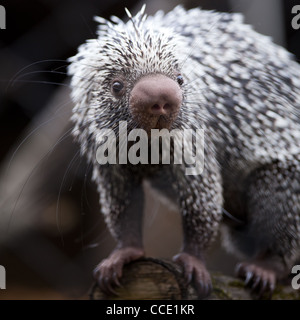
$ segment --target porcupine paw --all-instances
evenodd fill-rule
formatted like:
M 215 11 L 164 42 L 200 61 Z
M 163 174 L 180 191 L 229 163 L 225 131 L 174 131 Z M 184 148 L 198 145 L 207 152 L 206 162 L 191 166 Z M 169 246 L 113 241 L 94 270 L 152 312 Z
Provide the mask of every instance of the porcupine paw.
M 251 263 L 245 262 L 237 264 L 235 271 L 236 275 L 241 278 L 244 279 L 245 285 L 251 289 L 252 293 L 257 293 L 259 299 L 265 297 L 271 299 L 274 290 L 276 285 L 276 272 L 263 264 L 264 263 L 256 262 Z
M 94 270 L 93 274 L 95 279 L 96 279 L 100 289 L 106 294 L 110 295 L 112 294 L 117 295 L 115 288 L 121 286 L 120 282 L 120 278 L 122 277 L 123 266 L 128 263 L 132 261 L 136 260 L 144 256 L 144 252 L 143 249 L 134 247 L 124 247 L 126 248 L 117 249 L 112 252 L 109 257 L 103 260 L 98 264 Z
M 212 289 L 212 284 L 210 275 L 206 268 L 205 264 L 201 260 L 194 256 L 190 254 L 182 252 L 173 257 L 173 261 L 179 265 L 183 268 L 183 273 L 185 281 L 187 285 L 192 283 L 196 290 L 198 294 L 199 299 L 205 298 L 211 293 Z

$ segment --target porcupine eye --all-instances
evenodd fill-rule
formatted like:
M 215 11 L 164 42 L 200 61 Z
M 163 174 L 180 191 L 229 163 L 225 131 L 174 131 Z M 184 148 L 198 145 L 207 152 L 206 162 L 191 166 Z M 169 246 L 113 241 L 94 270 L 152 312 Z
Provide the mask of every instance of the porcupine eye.
M 180 75 L 177 76 L 177 81 L 180 86 L 184 83 L 183 77 Z
M 124 90 L 124 85 L 122 81 L 118 80 L 117 80 L 113 82 L 111 88 L 112 92 L 116 97 L 120 97 L 123 93 L 124 92 L 123 88 Z

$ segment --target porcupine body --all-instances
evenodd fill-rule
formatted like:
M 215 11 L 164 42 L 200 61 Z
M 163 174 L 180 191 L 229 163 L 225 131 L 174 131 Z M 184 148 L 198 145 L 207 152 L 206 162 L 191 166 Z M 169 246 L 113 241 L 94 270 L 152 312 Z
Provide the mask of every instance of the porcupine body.
M 204 253 L 218 231 L 223 212 L 228 212 L 238 219 L 240 223 L 231 222 L 223 228 L 225 246 L 247 261 L 239 265 L 238 275 L 246 278 L 247 283 L 260 292 L 272 291 L 277 279 L 289 272 L 289 268 L 299 255 L 300 235 L 300 67 L 286 50 L 274 44 L 268 37 L 258 34 L 250 26 L 243 24 L 241 14 L 220 13 L 198 9 L 186 11 L 181 7 L 177 7 L 167 15 L 160 12 L 148 18 L 142 11 L 125 23 L 113 16 L 112 22 L 99 18 L 98 39 L 89 40 L 79 48 L 78 54 L 72 58 L 69 72 L 72 76 L 72 97 L 76 104 L 72 119 L 75 125 L 73 133 L 81 147 L 81 151 L 93 165 L 93 179 L 98 186 L 101 208 L 107 223 L 118 244 L 116 250 L 96 268 L 95 274 L 103 291 L 112 291 L 117 284 L 124 264 L 143 255 L 141 227 L 143 206 L 142 180 L 148 179 L 155 188 L 175 202 L 181 211 L 184 239 L 182 252 L 174 258 L 183 268 L 188 282 L 192 280 L 201 298 L 209 293 L 211 284 L 209 275 L 205 267 Z M 154 128 L 205 130 L 205 158 L 204 169 L 201 175 L 185 175 L 184 165 L 135 165 L 127 164 L 99 165 L 96 159 L 97 148 L 102 140 L 101 129 L 114 129 L 118 138 L 119 121 L 127 121 L 128 129 L 143 128 L 148 132 Z M 165 112 L 164 105 L 171 109 Z

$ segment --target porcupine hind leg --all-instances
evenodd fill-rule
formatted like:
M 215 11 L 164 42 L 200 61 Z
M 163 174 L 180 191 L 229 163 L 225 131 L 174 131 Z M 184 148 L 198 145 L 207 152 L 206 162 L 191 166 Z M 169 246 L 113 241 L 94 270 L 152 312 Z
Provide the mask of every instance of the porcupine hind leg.
M 278 161 L 260 168 L 250 175 L 246 201 L 247 219 L 244 238 L 248 243 L 240 243 L 252 258 L 237 265 L 236 272 L 238 276 L 245 279 L 245 283 L 249 286 L 262 297 L 265 293 L 271 295 L 275 287 L 277 279 L 283 278 L 290 273 L 291 267 L 299 255 L 300 247 L 300 163 L 298 160 L 282 162 Z
M 130 174 L 125 170 L 121 172 L 112 172 L 110 171 L 101 178 L 101 182 L 97 181 L 100 197 L 100 203 L 108 226 L 117 243 L 115 250 L 105 259 L 100 262 L 94 270 L 94 276 L 97 281 L 99 286 L 102 291 L 108 294 L 116 294 L 114 288 L 120 286 L 120 280 L 122 276 L 123 265 L 138 259 L 144 255 L 142 236 L 143 207 L 144 199 L 143 189 L 140 181 Z

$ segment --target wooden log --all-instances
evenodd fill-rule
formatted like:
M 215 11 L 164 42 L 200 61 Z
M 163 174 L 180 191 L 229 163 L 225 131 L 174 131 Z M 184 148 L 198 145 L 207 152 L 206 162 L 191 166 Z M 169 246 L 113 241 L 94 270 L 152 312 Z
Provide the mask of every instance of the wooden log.
M 119 296 L 108 296 L 99 289 L 97 283 L 93 284 L 90 294 L 90 298 L 94 300 L 111 299 L 142 300 L 154 299 L 173 300 L 187 299 L 189 298 L 196 299 L 197 297 L 196 293 L 193 287 L 191 286 L 186 287 L 183 283 L 182 275 L 178 266 L 168 261 L 149 258 L 143 258 L 128 264 L 124 266 L 123 275 L 121 281 L 122 287 L 115 289 Z
M 95 300 L 181 300 L 185 299 L 190 300 L 194 300 L 198 298 L 195 290 L 192 285 L 185 286 L 181 270 L 177 265 L 169 261 L 150 258 L 144 258 L 125 265 L 121 281 L 122 287 L 116 288 L 118 296 L 112 295 L 107 295 L 101 291 L 95 282 L 90 291 L 90 299 Z M 257 299 L 256 295 L 251 293 L 249 289 L 245 289 L 243 282 L 233 277 L 217 273 L 212 273 L 213 290 L 211 294 L 208 298 L 210 300 L 250 300 Z M 290 282 L 284 286 L 280 284 L 273 293 L 272 300 L 300 300 L 300 291 L 292 289 Z

